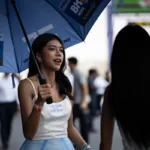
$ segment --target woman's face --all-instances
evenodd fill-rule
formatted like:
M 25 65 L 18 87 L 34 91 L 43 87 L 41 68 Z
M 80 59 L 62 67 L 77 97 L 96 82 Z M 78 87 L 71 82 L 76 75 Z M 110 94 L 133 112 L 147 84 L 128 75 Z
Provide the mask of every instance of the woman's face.
M 38 54 L 40 58 L 37 59 L 41 59 L 41 66 L 42 64 L 44 68 L 47 69 L 51 70 L 52 71 L 58 71 L 60 68 L 62 64 L 64 57 L 63 51 L 64 51 L 63 47 L 59 41 L 57 40 L 53 40 L 49 41 L 43 49 L 41 54 L 42 55 Z

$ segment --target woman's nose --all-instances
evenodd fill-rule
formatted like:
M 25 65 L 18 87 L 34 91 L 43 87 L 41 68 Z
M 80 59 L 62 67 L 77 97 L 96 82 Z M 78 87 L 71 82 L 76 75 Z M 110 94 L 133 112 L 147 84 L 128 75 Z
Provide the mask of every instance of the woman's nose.
M 56 55 L 61 55 L 61 52 L 58 48 L 56 51 Z

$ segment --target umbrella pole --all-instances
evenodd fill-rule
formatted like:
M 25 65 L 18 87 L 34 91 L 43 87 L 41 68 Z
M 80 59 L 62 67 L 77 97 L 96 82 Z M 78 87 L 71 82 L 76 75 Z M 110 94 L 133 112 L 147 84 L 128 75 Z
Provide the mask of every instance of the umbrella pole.
M 41 84 L 45 84 L 46 82 L 46 81 L 39 68 L 39 66 L 36 59 L 31 47 L 28 37 L 23 24 L 20 16 L 16 6 L 15 4 L 15 0 L 11 0 L 11 3 L 13 6 L 18 19 L 22 30 L 26 40 L 28 46 L 32 56 L 37 68 L 39 76 L 38 75 L 40 83 Z M 51 104 L 52 102 L 52 98 L 49 98 L 46 100 L 47 104 Z
M 41 71 L 40 70 L 36 59 L 31 47 L 29 40 L 27 36 L 27 34 L 25 30 L 24 26 L 21 20 L 20 16 L 16 7 L 15 2 L 16 1 L 12 0 L 12 4 L 16 13 L 18 19 L 21 27 L 26 40 L 27 44 L 29 48 L 33 58 L 37 68 L 39 75 L 41 75 Z

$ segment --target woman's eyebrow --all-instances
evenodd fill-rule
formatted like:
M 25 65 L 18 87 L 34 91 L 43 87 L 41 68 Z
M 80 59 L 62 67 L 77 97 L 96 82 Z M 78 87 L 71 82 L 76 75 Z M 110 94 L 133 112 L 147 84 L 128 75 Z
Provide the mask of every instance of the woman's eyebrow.
M 57 48 L 57 46 L 55 45 L 49 45 L 46 47 L 53 47 Z M 61 45 L 59 48 L 63 48 Z

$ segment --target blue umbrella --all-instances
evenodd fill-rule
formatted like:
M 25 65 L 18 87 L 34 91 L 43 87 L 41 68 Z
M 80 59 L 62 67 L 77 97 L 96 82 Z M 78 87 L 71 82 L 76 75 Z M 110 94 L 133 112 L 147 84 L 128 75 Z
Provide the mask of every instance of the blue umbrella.
M 13 73 L 20 72 L 28 68 L 28 64 L 29 52 L 31 51 L 39 73 L 39 80 L 41 85 L 47 82 L 42 75 L 34 55 L 31 49 L 30 45 L 35 38 L 40 34 L 47 32 L 58 34 L 61 39 L 63 40 L 65 48 L 76 44 L 83 41 L 86 37 L 91 28 L 98 17 L 110 0 L 15 0 L 1 0 L 0 3 L 0 72 L 9 72 Z M 52 99 L 50 97 L 47 101 L 48 104 L 52 103 Z
M 91 28 L 95 22 L 110 0 L 16 0 L 14 3 L 14 0 L 0 0 L 0 72 L 5 72 L 18 73 L 28 68 L 28 61 L 30 49 L 30 45 L 37 36 L 43 33 L 54 33 L 58 35 L 63 41 L 66 48 L 74 45 L 81 42 L 85 39 Z M 19 17 L 20 17 L 22 25 L 20 27 Z M 19 16 L 15 14 L 18 13 Z M 24 32 L 22 31 L 24 27 Z M 26 36 L 27 34 L 28 42 Z M 13 1 L 13 5 L 11 4 Z

